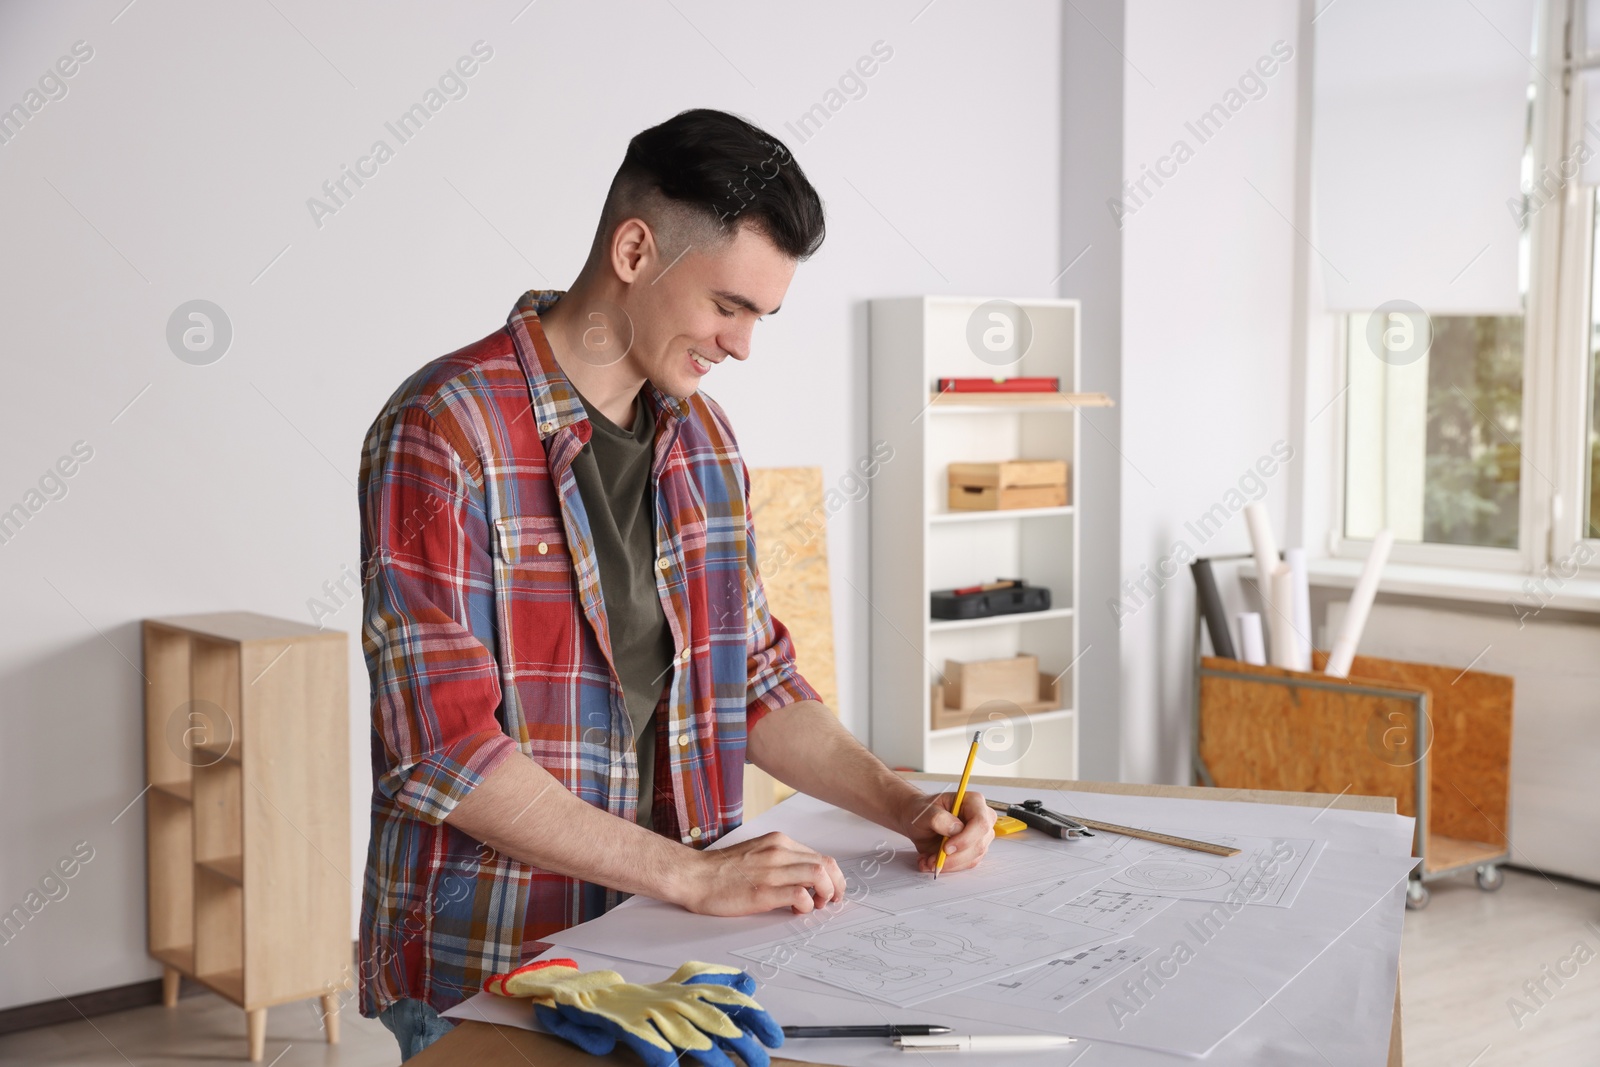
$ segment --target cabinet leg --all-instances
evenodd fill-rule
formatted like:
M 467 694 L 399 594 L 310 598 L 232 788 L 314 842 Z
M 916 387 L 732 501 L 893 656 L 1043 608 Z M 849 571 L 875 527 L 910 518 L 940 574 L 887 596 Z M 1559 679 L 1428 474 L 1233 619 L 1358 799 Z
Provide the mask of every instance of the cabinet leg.
M 329 994 L 321 997 L 326 1043 L 332 1045 L 337 1044 L 339 1040 L 339 1022 L 340 1000 L 338 994 Z
M 181 972 L 169 966 L 164 966 L 162 982 L 162 1002 L 164 1007 L 171 1008 L 177 1006 L 181 979 Z
M 264 1057 L 264 1047 L 266 1032 L 266 1025 L 267 1009 L 262 1008 L 247 1011 L 247 1026 L 250 1062 L 260 1062 Z

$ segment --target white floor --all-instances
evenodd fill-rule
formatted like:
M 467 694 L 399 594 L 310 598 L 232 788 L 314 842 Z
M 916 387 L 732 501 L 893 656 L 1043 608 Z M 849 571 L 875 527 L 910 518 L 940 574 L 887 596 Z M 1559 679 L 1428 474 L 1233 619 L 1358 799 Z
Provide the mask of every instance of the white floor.
M 1502 1067 L 1517 1064 L 1593 1067 L 1600 1064 L 1600 890 L 1519 872 L 1506 872 L 1506 884 L 1497 894 L 1482 893 L 1469 878 L 1433 883 L 1429 908 L 1408 914 L 1403 949 L 1404 1046 L 1406 1067 Z M 39 1067 L 235 1067 L 245 1060 L 244 1013 L 211 994 L 183 999 L 174 1011 L 151 1007 L 0 1037 L 0 1065 Z M 269 1011 L 265 1063 L 286 1067 L 391 1067 L 399 1062 L 397 1045 L 381 1024 L 345 1011 L 340 1046 L 325 1045 L 312 1001 Z M 1523 987 L 1525 982 L 1543 980 L 1545 990 L 1536 1001 Z M 1528 1008 L 1518 1021 L 1507 1002 L 1513 997 Z M 1574 949 L 1585 945 L 1587 963 L 1576 963 Z
M 1403 1035 L 1405 1067 L 1502 1067 L 1517 1064 L 1587 1067 L 1600 1066 L 1600 889 L 1508 870 L 1504 887 L 1494 894 L 1479 891 L 1470 876 L 1431 883 L 1432 900 L 1426 909 L 1408 913 L 1402 952 Z M 1528 981 L 1544 980 L 1536 1001 L 1523 987 Z M 1581 944 L 1588 962 L 1580 965 L 1572 956 Z M 1512 1012 L 1513 997 L 1533 1013 Z

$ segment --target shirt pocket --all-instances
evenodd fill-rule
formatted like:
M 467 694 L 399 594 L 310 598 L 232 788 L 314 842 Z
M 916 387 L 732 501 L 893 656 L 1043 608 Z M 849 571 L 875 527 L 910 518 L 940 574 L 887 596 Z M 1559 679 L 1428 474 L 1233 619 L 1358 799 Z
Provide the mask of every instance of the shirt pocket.
M 494 555 L 498 574 L 503 586 L 515 597 L 530 597 L 537 599 L 570 597 L 573 589 L 572 565 L 561 521 L 555 515 L 497 518 L 494 523 Z

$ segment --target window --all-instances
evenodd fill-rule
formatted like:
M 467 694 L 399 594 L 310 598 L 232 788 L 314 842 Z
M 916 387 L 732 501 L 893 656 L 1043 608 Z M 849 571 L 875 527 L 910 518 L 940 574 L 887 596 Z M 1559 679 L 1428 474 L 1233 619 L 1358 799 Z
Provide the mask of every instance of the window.
M 1344 538 L 1365 541 L 1387 526 L 1399 542 L 1518 549 L 1522 447 L 1523 316 L 1428 316 L 1419 309 L 1401 308 L 1348 316 Z

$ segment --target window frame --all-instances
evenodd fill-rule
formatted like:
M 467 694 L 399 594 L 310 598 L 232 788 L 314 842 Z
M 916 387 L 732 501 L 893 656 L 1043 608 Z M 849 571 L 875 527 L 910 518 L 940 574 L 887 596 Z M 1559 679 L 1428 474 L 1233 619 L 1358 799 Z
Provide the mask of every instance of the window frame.
M 1526 230 L 1527 252 L 1517 548 L 1396 543 L 1389 556 L 1394 563 L 1537 576 L 1559 563 L 1563 575 L 1582 538 L 1580 506 L 1587 453 L 1588 340 L 1596 212 L 1591 188 L 1563 180 L 1559 195 L 1533 214 Z M 1560 92 L 1536 91 L 1530 108 L 1529 149 L 1533 175 L 1556 170 L 1574 129 L 1582 130 L 1581 109 L 1572 105 L 1580 84 L 1567 51 L 1567 41 L 1583 41 L 1582 0 L 1542 0 L 1538 8 L 1539 80 L 1559 78 Z M 1344 536 L 1348 405 L 1341 402 L 1329 442 L 1331 448 L 1327 543 L 1332 558 L 1365 559 L 1372 542 Z M 1338 397 L 1349 387 L 1348 315 L 1323 311 L 1330 327 L 1331 378 Z M 1600 578 L 1600 539 L 1586 539 L 1591 562 L 1578 568 L 1577 578 Z M 1587 66 L 1600 68 L 1599 53 L 1587 58 Z

